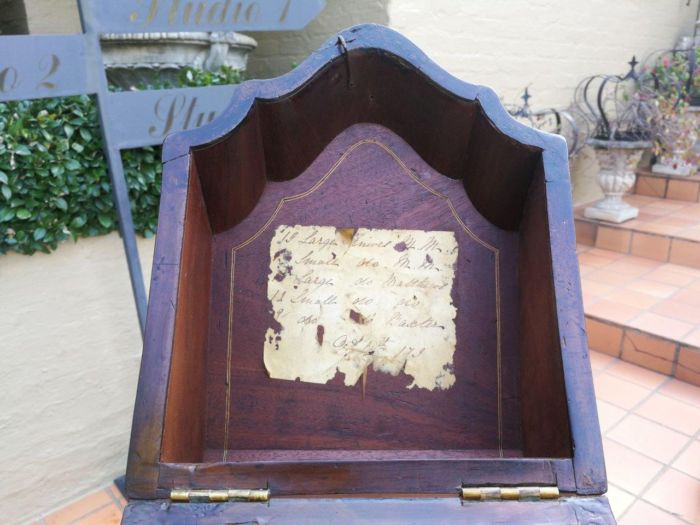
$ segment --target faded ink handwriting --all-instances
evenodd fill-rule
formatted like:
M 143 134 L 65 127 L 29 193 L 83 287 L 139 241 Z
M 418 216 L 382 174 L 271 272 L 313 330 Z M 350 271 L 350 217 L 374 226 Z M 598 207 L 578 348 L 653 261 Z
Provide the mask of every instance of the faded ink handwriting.
M 454 232 L 337 228 L 329 226 L 282 226 L 276 229 L 270 248 L 270 268 L 267 294 L 275 320 L 281 330 L 267 329 L 264 347 L 265 364 L 271 378 L 326 383 L 339 371 L 345 375 L 345 385 L 354 386 L 370 366 L 376 371 L 397 375 L 402 372 L 414 379 L 409 386 L 431 390 L 449 388 L 455 381 L 452 363 L 456 344 L 455 323 L 456 312 L 451 296 L 458 251 Z

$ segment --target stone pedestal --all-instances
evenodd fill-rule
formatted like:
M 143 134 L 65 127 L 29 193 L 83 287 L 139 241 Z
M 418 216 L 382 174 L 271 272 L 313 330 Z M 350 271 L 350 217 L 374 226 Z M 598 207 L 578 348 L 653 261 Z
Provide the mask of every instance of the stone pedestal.
M 652 172 L 665 175 L 680 176 L 684 177 L 692 175 L 695 169 L 693 165 L 684 159 L 684 152 L 679 150 L 674 150 L 668 154 L 659 155 L 657 163 L 652 166 Z
M 257 47 L 257 43 L 253 38 L 234 32 L 159 32 L 155 33 L 110 33 L 101 35 L 101 42 L 105 66 L 109 82 L 125 90 L 129 90 L 141 84 L 147 85 L 167 81 L 174 82 L 180 69 L 186 66 L 214 71 L 225 65 L 237 70 L 245 70 L 249 53 Z
M 640 160 L 644 150 L 651 146 L 651 143 L 644 141 L 629 142 L 623 141 L 608 141 L 592 139 L 588 143 L 595 148 L 600 168 L 597 180 L 606 197 L 584 210 L 584 217 L 616 223 L 620 223 L 637 217 L 639 210 L 623 200 L 623 195 L 633 187 L 636 178 L 635 169 Z

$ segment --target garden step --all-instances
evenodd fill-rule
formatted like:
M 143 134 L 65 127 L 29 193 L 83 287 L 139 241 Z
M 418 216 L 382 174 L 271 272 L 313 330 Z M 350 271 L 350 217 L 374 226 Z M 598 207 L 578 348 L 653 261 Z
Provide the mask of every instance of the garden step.
M 700 174 L 687 177 L 660 174 L 654 173 L 649 169 L 638 169 L 636 182 L 630 193 L 646 196 L 667 199 L 671 199 L 692 202 L 700 202 Z
M 581 273 L 584 307 L 590 348 L 696 385 L 700 385 L 700 269 L 643 258 L 608 250 L 579 245 L 578 251 Z
M 670 262 L 700 269 L 700 203 L 638 195 L 627 195 L 625 200 L 640 210 L 638 218 L 618 224 L 600 221 L 584 217 L 585 205 L 575 209 L 575 219 L 577 242 L 582 245 L 620 252 L 663 262 Z

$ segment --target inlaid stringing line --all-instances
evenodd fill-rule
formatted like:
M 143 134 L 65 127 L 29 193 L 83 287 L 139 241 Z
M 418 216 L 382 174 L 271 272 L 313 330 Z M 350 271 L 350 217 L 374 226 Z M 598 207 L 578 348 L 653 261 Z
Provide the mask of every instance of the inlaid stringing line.
M 223 457 L 222 462 L 226 462 L 227 457 L 230 411 L 231 363 L 232 342 L 231 338 L 233 317 L 234 293 L 234 281 L 236 256 L 236 252 L 232 250 L 231 259 L 230 286 L 229 295 L 229 313 L 227 339 L 227 357 L 226 380 L 225 422 L 224 427 L 224 438 Z
M 501 346 L 501 324 L 500 291 L 500 252 L 497 250 L 494 255 L 495 280 L 496 292 L 496 330 L 497 350 L 496 354 L 497 366 L 497 417 L 498 431 L 499 457 L 503 458 L 503 439 L 502 416 L 502 374 L 501 369 L 502 365 Z
M 497 396 L 497 419 L 499 456 L 503 458 L 502 413 L 501 347 L 501 327 L 499 249 L 480 238 L 462 221 L 449 197 L 431 188 L 418 178 L 395 152 L 383 143 L 373 139 L 363 139 L 350 146 L 323 176 L 310 188 L 304 192 L 294 195 L 282 198 L 278 203 L 269 219 L 254 235 L 231 249 L 231 261 L 227 347 L 226 397 L 224 431 L 223 462 L 226 462 L 229 432 L 231 383 L 232 336 L 236 252 L 254 241 L 266 231 L 273 222 L 286 203 L 295 201 L 309 196 L 319 189 L 346 159 L 353 152 L 362 145 L 369 144 L 376 145 L 390 155 L 410 178 L 430 193 L 446 201 L 452 215 L 463 230 L 476 242 L 494 253 L 496 298 Z

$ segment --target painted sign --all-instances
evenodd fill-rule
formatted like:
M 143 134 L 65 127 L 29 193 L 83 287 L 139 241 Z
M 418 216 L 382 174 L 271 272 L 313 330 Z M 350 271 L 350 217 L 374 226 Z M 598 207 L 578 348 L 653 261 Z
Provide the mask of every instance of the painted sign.
M 145 328 L 147 299 L 134 232 L 127 187 L 120 154 L 121 149 L 160 144 L 168 133 L 195 128 L 210 122 L 226 107 L 235 90 L 234 86 L 222 86 L 151 91 L 109 93 L 100 46 L 100 34 L 112 32 L 132 33 L 206 31 L 277 31 L 301 29 L 325 7 L 325 0 L 77 0 L 84 34 L 52 36 L 0 36 L 0 101 L 18 100 L 95 93 L 100 117 L 103 147 L 106 158 L 138 315 L 142 333 Z
M 58 36 L 6 36 L 0 38 L 0 101 L 74 95 L 93 92 L 87 81 L 85 53 L 85 37 L 81 35 L 62 35 Z
M 325 5 L 326 0 L 86 0 L 95 6 L 92 19 L 88 21 L 97 32 L 171 32 L 194 31 L 280 31 L 302 29 L 321 12 Z
M 235 86 L 221 86 L 173 89 L 152 91 L 111 93 L 107 95 L 108 120 L 113 123 L 111 136 L 113 144 L 120 149 L 124 149 L 149 145 L 161 144 L 167 135 L 174 132 L 196 128 L 210 122 L 226 108 L 235 90 Z

